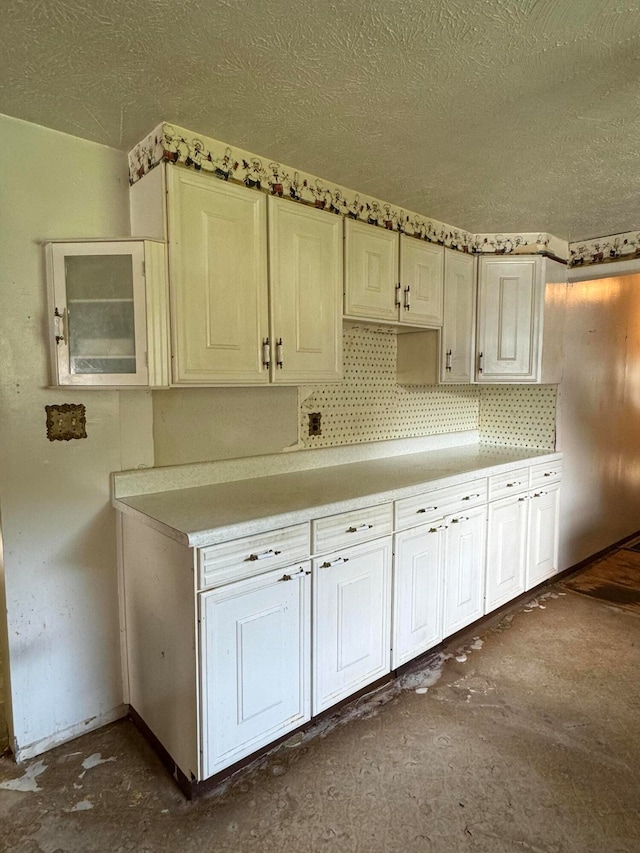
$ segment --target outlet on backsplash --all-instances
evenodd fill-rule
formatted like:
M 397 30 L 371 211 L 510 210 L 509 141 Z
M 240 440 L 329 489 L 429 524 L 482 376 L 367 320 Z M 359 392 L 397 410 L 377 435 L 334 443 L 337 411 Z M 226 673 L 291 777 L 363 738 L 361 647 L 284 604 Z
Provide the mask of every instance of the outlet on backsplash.
M 322 434 L 321 423 L 322 414 L 319 412 L 308 413 L 308 436 L 319 436 Z

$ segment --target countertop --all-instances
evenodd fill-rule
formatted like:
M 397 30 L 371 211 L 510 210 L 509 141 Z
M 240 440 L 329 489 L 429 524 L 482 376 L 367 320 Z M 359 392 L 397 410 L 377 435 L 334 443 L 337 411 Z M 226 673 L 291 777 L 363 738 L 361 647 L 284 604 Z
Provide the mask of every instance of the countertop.
M 562 455 L 544 450 L 470 444 L 454 447 L 298 471 L 113 499 L 113 506 L 190 547 L 200 547 L 317 518 L 414 495 L 426 490 L 480 478 L 523 465 L 559 459 Z

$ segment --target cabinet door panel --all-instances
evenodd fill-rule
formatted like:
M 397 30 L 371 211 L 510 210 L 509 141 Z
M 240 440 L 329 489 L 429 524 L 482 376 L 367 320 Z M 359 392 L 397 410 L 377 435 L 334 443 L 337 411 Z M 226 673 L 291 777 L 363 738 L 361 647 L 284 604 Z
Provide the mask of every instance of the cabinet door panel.
M 473 357 L 475 345 L 474 326 L 476 302 L 475 295 L 475 260 L 472 256 L 445 249 L 444 302 L 443 328 L 441 338 L 441 383 L 469 383 L 473 381 Z
M 345 299 L 344 312 L 347 316 L 390 321 L 397 321 L 399 316 L 396 301 L 396 286 L 398 282 L 398 234 L 372 225 L 346 220 L 345 225 Z
M 310 718 L 309 660 L 310 656 L 310 577 L 297 566 L 285 573 L 281 570 L 260 577 L 238 582 L 200 595 L 201 683 L 203 778 L 215 773 L 300 725 Z M 281 580 L 286 573 L 292 575 L 292 580 Z
M 527 537 L 528 495 L 522 495 L 497 501 L 489 505 L 488 514 L 488 527 L 485 612 L 487 613 L 517 596 L 524 591 Z
M 315 594 L 314 601 L 314 690 L 313 713 L 316 714 L 369 684 L 390 671 L 391 537 L 349 548 L 326 558 L 315 558 L 314 563 Z
M 478 352 L 483 355 L 478 369 L 477 382 L 505 381 L 533 381 L 537 378 L 539 350 L 538 334 L 540 318 L 540 295 L 541 291 L 539 259 L 500 258 L 496 259 L 481 258 L 478 298 Z
M 269 196 L 269 258 L 272 325 L 272 380 L 282 383 L 333 381 L 341 379 L 342 243 L 342 218 Z M 282 340 L 281 349 L 275 347 Z M 278 355 L 282 356 L 280 365 Z
M 392 670 L 396 668 L 432 647 L 442 640 L 443 564 L 446 531 L 443 525 L 437 523 L 433 525 L 426 525 L 397 534 L 395 538 L 394 573 L 393 637 L 392 646 Z
M 444 520 L 448 524 L 447 539 L 447 554 L 445 564 L 445 600 L 444 637 L 449 636 L 482 616 L 484 611 L 485 530 L 486 520 L 486 506 L 482 506 Z
M 402 290 L 402 296 L 400 308 L 400 321 L 414 325 L 441 326 L 443 321 L 443 299 L 444 251 L 442 247 L 421 242 L 414 238 L 402 235 L 400 239 L 400 279 Z
M 526 590 L 553 576 L 557 572 L 558 564 L 559 493 L 559 485 L 555 484 L 533 492 L 529 505 L 529 539 L 526 580 Z
M 268 371 L 262 366 L 262 342 L 268 335 L 266 221 L 266 199 L 262 194 L 196 174 L 177 169 L 168 171 L 170 264 L 170 281 L 173 310 L 174 362 L 174 381 L 179 384 L 197 383 L 224 384 L 263 384 L 268 382 Z

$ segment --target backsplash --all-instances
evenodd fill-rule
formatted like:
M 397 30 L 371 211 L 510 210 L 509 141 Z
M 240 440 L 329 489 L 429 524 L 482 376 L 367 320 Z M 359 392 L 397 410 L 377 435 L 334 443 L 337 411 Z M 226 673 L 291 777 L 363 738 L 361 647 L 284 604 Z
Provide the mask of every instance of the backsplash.
M 483 442 L 494 445 L 509 445 L 532 448 L 555 450 L 556 426 L 556 393 L 557 389 L 555 385 L 496 385 L 480 387 L 479 426 L 480 437 Z
M 396 330 L 354 325 L 345 328 L 343 335 L 344 378 L 342 383 L 300 387 L 299 392 L 299 420 L 301 445 L 308 448 L 316 448 L 480 429 L 481 438 L 489 443 L 553 449 L 555 442 L 555 386 L 502 386 L 482 387 L 471 385 L 439 386 L 399 386 L 396 380 Z M 309 416 L 312 412 L 320 414 L 320 435 L 309 436 Z

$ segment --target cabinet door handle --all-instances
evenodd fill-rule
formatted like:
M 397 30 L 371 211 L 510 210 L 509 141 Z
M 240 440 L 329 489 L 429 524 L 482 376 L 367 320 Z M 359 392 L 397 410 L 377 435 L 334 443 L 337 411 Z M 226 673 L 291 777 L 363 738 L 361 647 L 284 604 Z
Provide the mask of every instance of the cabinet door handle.
M 483 361 L 484 355 L 483 357 L 483 352 L 478 353 L 478 373 L 482 373 L 483 371 Z
M 533 498 L 536 498 L 547 495 L 548 493 L 547 491 L 541 490 L 541 491 L 534 493 Z
M 415 512 L 418 514 L 423 514 L 427 512 L 428 511 L 435 511 L 439 508 L 436 506 L 430 506 L 426 507 L 420 508 Z
M 452 370 L 452 351 L 453 350 L 449 349 L 446 354 L 446 366 L 445 368 L 448 372 Z
M 271 358 L 271 350 L 270 341 L 268 337 L 263 340 L 262 347 L 262 362 L 263 366 L 267 368 L 270 366 Z
M 530 495 L 526 495 L 519 498 L 517 499 L 521 502 L 528 500 L 530 500 L 532 496 Z
M 439 525 L 440 526 L 430 528 L 428 532 L 431 533 L 435 533 L 448 529 L 448 525 L 443 524 Z
M 454 524 L 466 521 L 470 520 L 469 519 L 469 517 L 461 516 L 459 517 L 455 517 L 451 519 L 451 523 Z
M 66 333 L 66 308 L 60 313 L 56 306 L 54 312 L 55 336 L 56 346 L 67 341 Z
M 548 477 L 555 476 L 559 473 L 556 471 L 548 471 L 550 472 L 545 472 L 543 476 L 546 478 Z
M 506 488 L 511 488 L 522 484 L 522 482 L 520 481 L 514 481 L 512 482 L 506 483 Z
M 348 562 L 349 558 L 344 558 L 340 557 L 332 561 L 326 561 L 320 565 L 320 568 L 328 568 Z
M 349 527 L 346 531 L 348 533 L 353 533 L 362 532 L 373 528 L 373 524 L 362 523 L 361 525 Z
M 475 498 L 480 498 L 481 496 L 479 493 L 477 493 L 469 495 L 462 497 L 463 502 L 464 501 L 468 501 Z
M 290 575 L 285 573 L 282 577 L 278 579 L 278 582 L 284 582 L 294 580 L 292 579 L 312 573 L 310 571 L 306 571 L 302 568 L 297 572 L 293 574 L 295 575 Z
M 244 561 L 256 561 L 260 560 L 269 559 L 281 554 L 281 551 L 270 549 L 266 551 L 259 554 L 250 554 Z
M 283 343 L 282 338 L 279 338 L 276 343 L 276 366 L 281 369 L 283 368 Z
M 410 311 L 410 286 L 408 285 L 405 290 L 404 293 L 404 307 L 406 311 Z
M 292 576 L 288 574 L 283 574 L 283 576 L 282 577 L 278 579 L 278 582 L 292 581 Z
M 396 286 L 395 295 L 395 305 L 399 307 L 401 304 L 401 285 L 399 282 Z

